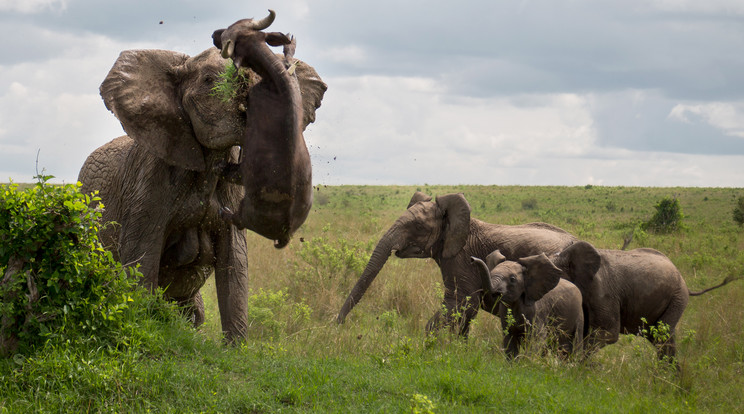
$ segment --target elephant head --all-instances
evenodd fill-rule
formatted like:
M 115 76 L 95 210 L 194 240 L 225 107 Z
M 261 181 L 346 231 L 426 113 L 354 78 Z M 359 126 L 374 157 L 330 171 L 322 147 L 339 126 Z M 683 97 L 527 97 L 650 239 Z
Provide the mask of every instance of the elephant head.
M 575 284 L 582 292 L 587 292 L 590 286 L 593 282 L 602 264 L 602 259 L 598 250 L 588 242 L 583 241 L 579 241 L 569 246 L 557 254 L 553 261 L 554 264 L 564 272 L 564 278 Z
M 238 228 L 247 228 L 275 241 L 275 248 L 285 247 L 292 235 L 306 219 L 312 203 L 311 161 L 301 132 L 312 118 L 303 112 L 303 97 L 296 73 L 298 63 L 293 57 L 297 41 L 291 36 L 275 32 L 263 32 L 275 19 L 275 13 L 269 9 L 269 16 L 260 20 L 244 19 L 213 33 L 213 41 L 223 57 L 232 59 L 236 67 L 251 69 L 262 78 L 249 90 L 246 102 L 248 125 L 241 144 L 245 155 L 239 166 L 233 165 L 231 169 L 247 191 L 238 211 L 234 213 L 228 209 L 222 209 L 220 215 Z M 268 46 L 284 46 L 283 58 L 274 54 Z M 314 91 L 318 107 L 325 89 L 324 85 Z
M 405 213 L 399 217 L 379 240 L 364 271 L 351 291 L 338 315 L 337 321 L 342 324 L 347 315 L 364 294 L 382 268 L 393 250 L 398 258 L 433 258 L 437 260 L 451 258 L 461 251 L 466 242 L 469 232 L 471 207 L 462 194 L 449 194 L 438 196 L 433 202 L 431 197 L 421 192 L 415 192 Z
M 497 250 L 487 256 L 485 262 L 479 258 L 471 257 L 471 262 L 479 269 L 484 291 L 499 298 L 506 304 L 511 306 L 520 301 L 523 305 L 530 306 L 540 299 L 551 290 L 557 286 L 564 272 L 555 266 L 545 254 L 536 255 L 519 259 L 518 261 L 509 261 Z
M 178 52 L 163 50 L 129 50 L 122 52 L 101 85 L 100 92 L 106 106 L 118 118 L 127 134 L 139 144 L 170 165 L 194 171 L 204 171 L 206 167 L 205 155 L 210 150 L 224 150 L 241 144 L 248 123 L 243 103 L 238 100 L 224 102 L 212 93 L 215 82 L 225 69 L 226 61 L 215 48 L 211 48 L 193 57 Z M 303 128 L 315 119 L 315 110 L 320 104 L 326 86 L 312 67 L 305 64 L 297 66 L 297 74 L 302 94 Z
M 129 50 L 122 52 L 100 87 L 100 92 L 107 108 L 115 114 L 130 137 L 170 165 L 196 171 L 204 171 L 206 167 L 204 149 L 225 149 L 238 144 L 246 125 L 245 116 L 236 103 L 225 103 L 210 93 L 220 72 L 224 70 L 225 62 L 216 50 L 208 50 L 194 57 L 177 52 L 161 50 Z

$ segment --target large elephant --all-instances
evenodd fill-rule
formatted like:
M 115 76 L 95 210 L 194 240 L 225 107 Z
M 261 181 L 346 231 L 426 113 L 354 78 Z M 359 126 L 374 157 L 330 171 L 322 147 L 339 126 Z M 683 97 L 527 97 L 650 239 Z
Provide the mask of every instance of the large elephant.
M 102 84 L 100 91 L 107 108 L 117 117 L 128 135 L 117 138 L 94 151 L 85 162 L 79 174 L 85 193 L 97 190 L 104 206 L 103 221 L 107 223 L 100 234 L 103 242 L 123 264 L 138 264 L 143 275 L 142 284 L 150 288 L 163 287 L 167 297 L 192 307 L 195 324 L 203 321 L 204 313 L 199 290 L 214 269 L 222 329 L 228 341 L 244 336 L 246 328 L 247 263 L 245 234 L 218 216 L 221 207 L 237 208 L 245 196 L 244 186 L 227 181 L 223 176 L 226 164 L 239 162 L 240 148 L 246 131 L 259 115 L 247 109 L 257 105 L 270 112 L 272 106 L 261 102 L 246 102 L 245 96 L 225 103 L 211 91 L 227 62 L 214 47 L 193 57 L 177 52 L 158 50 L 132 50 L 122 52 Z M 315 119 L 315 111 L 320 105 L 326 86 L 311 65 L 301 64 L 296 67 L 302 99 L 300 119 L 302 129 Z M 266 66 L 262 76 L 283 68 L 283 56 L 276 56 L 277 65 Z M 274 160 L 259 160 L 268 170 Z M 271 141 L 272 136 L 253 136 L 257 140 Z
M 353 307 L 358 303 L 393 251 L 400 258 L 433 258 L 439 266 L 443 279 L 445 312 L 437 311 L 427 324 L 427 330 L 432 330 L 444 325 L 459 329 L 460 334 L 467 335 L 470 322 L 477 314 L 479 305 L 488 312 L 494 312 L 495 304 L 491 295 L 484 296 L 480 274 L 477 268 L 470 265 L 470 257 L 484 257 L 498 249 L 510 261 L 541 253 L 555 254 L 577 240 L 573 235 L 559 228 L 543 223 L 534 223 L 516 226 L 491 224 L 470 217 L 471 209 L 463 194 L 448 194 L 440 196 L 433 201 L 431 197 L 418 191 L 412 198 L 407 211 L 397 219 L 378 242 L 365 269 L 338 314 L 337 321 L 341 324 Z
M 676 356 L 675 329 L 688 303 L 689 296 L 696 296 L 722 286 L 737 278 L 729 277 L 719 285 L 697 292 L 690 292 L 679 271 L 669 259 L 659 251 L 648 248 L 641 248 L 628 251 L 596 249 L 589 243 L 582 241 L 570 246 L 553 258 L 554 264 L 564 272 L 564 277 L 574 283 L 582 293 L 585 318 L 584 338 L 586 350 L 590 352 L 605 345 L 617 342 L 619 334 L 641 334 L 657 346 L 659 358 Z M 651 327 L 658 328 L 655 336 Z M 668 332 L 664 332 L 663 326 L 668 326 Z
M 498 303 L 498 314 L 505 333 L 503 340 L 505 351 L 510 358 L 516 358 L 523 340 L 530 330 L 540 336 L 554 334 L 562 356 L 567 356 L 580 349 L 583 341 L 584 318 L 582 306 L 582 295 L 575 285 L 563 278 L 564 272 L 553 264 L 545 254 L 529 256 L 515 261 L 508 261 L 498 250 L 488 255 L 485 261 L 475 257 L 471 258 L 474 266 L 479 269 L 485 296 L 493 296 Z

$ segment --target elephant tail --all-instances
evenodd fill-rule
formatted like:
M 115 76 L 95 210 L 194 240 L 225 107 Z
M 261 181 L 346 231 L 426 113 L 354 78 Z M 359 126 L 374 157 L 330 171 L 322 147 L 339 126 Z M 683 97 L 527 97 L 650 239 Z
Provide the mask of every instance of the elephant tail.
M 738 280 L 743 278 L 743 276 L 729 276 L 725 278 L 723 282 L 715 286 L 710 287 L 700 291 L 695 292 L 691 291 L 688 288 L 688 294 L 691 296 L 699 296 L 705 293 L 710 291 L 721 287 L 733 281 Z

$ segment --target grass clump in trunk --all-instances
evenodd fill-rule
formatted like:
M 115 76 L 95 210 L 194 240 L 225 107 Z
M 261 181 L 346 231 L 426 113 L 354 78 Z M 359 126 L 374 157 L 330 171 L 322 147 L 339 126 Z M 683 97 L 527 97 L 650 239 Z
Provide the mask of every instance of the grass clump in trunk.
M 245 98 L 250 87 L 256 83 L 255 74 L 251 71 L 236 67 L 231 59 L 227 59 L 225 66 L 225 70 L 218 75 L 218 78 L 211 90 L 211 95 L 217 97 L 224 103 L 229 103 L 240 98 Z

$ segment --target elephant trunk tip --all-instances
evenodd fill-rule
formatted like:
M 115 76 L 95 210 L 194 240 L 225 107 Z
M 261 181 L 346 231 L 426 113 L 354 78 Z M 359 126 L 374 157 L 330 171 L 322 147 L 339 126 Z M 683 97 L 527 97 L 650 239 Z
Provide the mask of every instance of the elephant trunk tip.
M 281 249 L 287 246 L 289 242 L 289 238 L 281 238 L 283 239 L 274 240 L 274 247 L 277 249 Z

